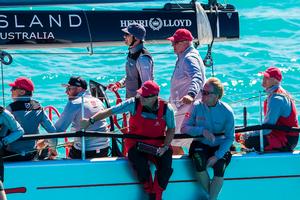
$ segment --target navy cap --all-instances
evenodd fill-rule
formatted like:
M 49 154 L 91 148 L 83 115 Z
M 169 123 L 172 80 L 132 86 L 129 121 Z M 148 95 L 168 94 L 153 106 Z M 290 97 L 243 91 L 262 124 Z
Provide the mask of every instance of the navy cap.
M 70 78 L 68 82 L 68 84 L 63 84 L 63 86 L 68 87 L 66 86 L 71 86 L 82 87 L 83 89 L 87 89 L 87 82 L 79 76 L 74 76 L 70 77 Z
M 144 27 L 141 25 L 136 23 L 132 23 L 134 24 L 131 24 L 127 27 L 121 30 L 124 32 L 128 34 L 130 34 L 137 38 L 137 39 L 144 40 L 146 35 L 146 31 Z

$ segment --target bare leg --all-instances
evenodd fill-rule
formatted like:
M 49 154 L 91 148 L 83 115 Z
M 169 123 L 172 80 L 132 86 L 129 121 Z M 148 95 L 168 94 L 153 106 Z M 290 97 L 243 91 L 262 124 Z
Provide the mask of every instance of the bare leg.
M 184 155 L 184 151 L 182 147 L 178 146 L 172 146 L 173 154 L 174 155 Z
M 209 189 L 210 185 L 210 179 L 208 174 L 207 171 L 203 171 L 201 172 L 196 172 L 196 175 L 199 182 L 203 188 L 207 193 L 209 193 L 210 187 Z
M 0 181 L 0 200 L 7 200 L 5 192 L 3 186 L 1 179 Z
M 6 195 L 4 191 L 0 191 L 0 199 L 3 200 L 7 200 Z
M 220 177 L 214 176 L 210 185 L 210 189 L 209 193 L 210 197 L 209 200 L 216 200 L 218 196 L 218 195 L 221 190 L 223 183 L 224 178 L 222 177 Z

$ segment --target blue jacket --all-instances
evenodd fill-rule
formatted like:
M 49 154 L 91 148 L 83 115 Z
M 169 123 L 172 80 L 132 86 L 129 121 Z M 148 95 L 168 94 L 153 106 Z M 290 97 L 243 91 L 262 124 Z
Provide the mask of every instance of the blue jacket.
M 12 103 L 8 105 L 7 109 L 13 114 L 15 118 L 20 124 L 24 130 L 25 134 L 40 134 L 39 128 L 40 124 L 48 133 L 52 133 L 57 132 L 53 124 L 48 117 L 41 106 L 37 101 L 33 100 L 29 97 L 21 97 L 23 98 L 18 98 Z M 9 151 L 23 154 L 34 149 L 35 149 L 35 140 L 31 140 L 27 141 L 16 141 L 12 143 L 7 146 L 7 150 Z M 50 146 L 56 146 L 56 139 L 52 139 L 54 140 L 50 140 Z
M 189 134 L 193 136 L 199 136 L 203 135 L 204 129 L 208 130 L 212 133 L 224 133 L 224 135 L 220 136 L 215 135 L 216 139 L 213 143 L 203 137 L 202 138 L 198 138 L 195 140 L 199 140 L 203 143 L 210 146 L 220 146 L 220 148 L 215 152 L 215 156 L 219 159 L 223 157 L 230 148 L 234 140 L 234 133 L 235 129 L 234 120 L 234 116 L 233 111 L 230 106 L 223 102 L 218 101 L 215 107 L 209 107 L 199 101 L 196 101 L 193 108 L 190 117 L 186 117 L 183 123 L 181 130 L 184 133 Z

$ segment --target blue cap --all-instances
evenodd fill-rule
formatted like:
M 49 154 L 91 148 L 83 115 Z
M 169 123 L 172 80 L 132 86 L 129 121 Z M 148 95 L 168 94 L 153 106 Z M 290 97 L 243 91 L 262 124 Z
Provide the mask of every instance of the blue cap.
M 144 40 L 146 35 L 146 31 L 144 27 L 141 25 L 136 23 L 132 23 L 134 24 L 130 24 L 127 28 L 122 29 L 122 31 L 128 34 L 130 34 L 137 38 L 137 39 Z

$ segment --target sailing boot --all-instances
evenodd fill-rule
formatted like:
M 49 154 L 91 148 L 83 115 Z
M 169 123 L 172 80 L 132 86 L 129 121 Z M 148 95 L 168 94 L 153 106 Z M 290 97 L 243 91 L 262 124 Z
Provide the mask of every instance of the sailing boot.
M 153 191 L 153 181 L 152 176 L 150 173 L 149 180 L 144 182 L 143 185 L 144 190 L 148 195 L 149 193 L 149 200 L 152 200 L 151 196 Z
M 164 190 L 165 189 L 161 187 L 158 182 L 157 173 L 155 175 L 153 186 L 153 191 L 155 195 L 152 196 L 153 200 L 162 200 L 162 194 Z

